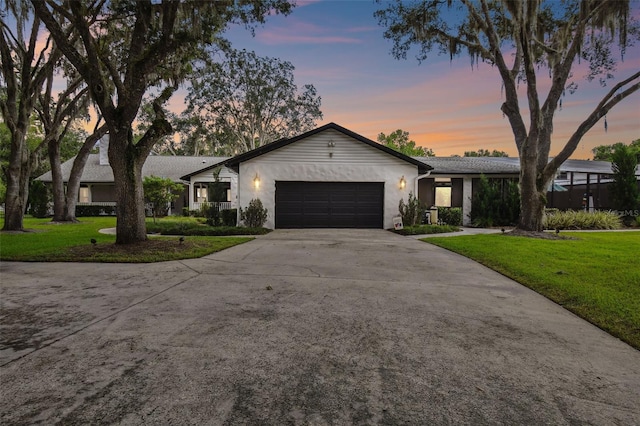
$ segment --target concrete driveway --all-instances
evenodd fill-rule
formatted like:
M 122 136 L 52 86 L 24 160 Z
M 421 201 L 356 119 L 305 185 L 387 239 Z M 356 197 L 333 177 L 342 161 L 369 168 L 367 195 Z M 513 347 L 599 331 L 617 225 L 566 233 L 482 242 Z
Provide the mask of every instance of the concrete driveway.
M 380 230 L 282 230 L 202 259 L 148 265 L 1 263 L 0 270 L 2 282 L 0 420 L 2 424 L 243 424 L 640 424 L 640 353 L 526 288 L 467 259 L 428 244 Z

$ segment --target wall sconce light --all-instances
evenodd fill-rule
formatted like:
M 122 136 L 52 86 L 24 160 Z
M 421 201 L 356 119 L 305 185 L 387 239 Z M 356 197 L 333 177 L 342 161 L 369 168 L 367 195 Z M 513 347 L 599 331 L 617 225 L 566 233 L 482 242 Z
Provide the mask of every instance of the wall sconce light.
M 254 185 L 255 189 L 259 189 L 260 187 L 260 178 L 257 172 L 253 180 Z
M 404 189 L 406 186 L 406 180 L 404 176 L 402 176 L 399 182 L 399 187 L 400 189 Z
M 329 157 L 332 158 L 333 156 L 333 151 L 335 146 L 335 142 L 332 140 L 330 140 L 327 145 L 329 150 Z

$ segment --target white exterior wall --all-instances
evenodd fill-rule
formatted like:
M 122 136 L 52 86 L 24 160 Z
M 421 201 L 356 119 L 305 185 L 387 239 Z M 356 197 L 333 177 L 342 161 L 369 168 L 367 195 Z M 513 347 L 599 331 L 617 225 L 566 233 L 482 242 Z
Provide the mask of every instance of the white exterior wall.
M 472 177 L 463 177 L 463 195 L 462 218 L 464 226 L 471 226 L 471 220 L 470 213 L 471 215 L 472 195 Z
M 231 204 L 232 208 L 237 208 L 238 204 L 238 175 L 233 171 L 224 166 L 220 171 L 219 178 L 220 182 L 230 182 L 231 196 Z M 208 170 L 208 171 L 195 175 L 191 176 L 189 186 L 189 208 L 194 209 L 194 185 L 198 183 L 210 183 L 215 182 L 213 175 L 213 170 Z
M 393 228 L 392 218 L 398 215 L 398 203 L 402 197 L 406 202 L 418 172 L 417 166 L 413 165 L 333 130 L 328 130 L 247 161 L 240 164 L 238 189 L 239 205 L 245 209 L 253 198 L 259 198 L 269 213 L 264 227 L 275 228 L 275 181 L 340 182 L 384 182 L 384 212 L 383 224 L 384 228 Z M 260 178 L 260 187 L 256 189 L 254 183 L 256 175 Z M 400 189 L 400 180 L 404 176 L 406 184 L 405 189 Z M 332 149 L 327 146 L 331 140 L 336 145 Z M 329 156 L 330 149 L 334 154 Z

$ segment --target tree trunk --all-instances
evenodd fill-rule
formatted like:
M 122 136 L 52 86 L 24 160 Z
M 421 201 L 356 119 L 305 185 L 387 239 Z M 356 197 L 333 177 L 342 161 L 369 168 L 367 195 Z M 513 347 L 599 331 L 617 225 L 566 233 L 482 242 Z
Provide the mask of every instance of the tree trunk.
M 53 210 L 52 222 L 60 222 L 65 220 L 65 197 L 64 184 L 61 167 L 60 152 L 60 140 L 56 138 L 48 142 L 48 154 L 51 168 L 52 178 Z
M 28 195 L 30 168 L 30 160 L 28 150 L 25 139 L 26 137 L 26 132 L 17 129 L 11 136 L 12 140 L 12 146 L 7 173 L 7 184 L 5 200 L 5 219 L 3 230 L 8 231 L 23 231 L 23 221 Z
M 116 244 L 130 244 L 147 240 L 146 230 L 144 195 L 142 181 L 142 169 L 146 156 L 140 155 L 135 145 L 129 143 L 128 138 L 132 136 L 128 130 L 116 133 L 110 131 L 109 158 L 114 176 L 117 221 L 116 232 Z
M 77 222 L 76 213 L 76 208 L 79 197 L 79 191 L 82 174 L 90 152 L 91 146 L 85 150 L 83 146 L 74 160 L 72 168 L 67 184 L 67 189 L 64 204 L 64 221 L 69 222 Z
M 107 125 L 103 126 L 95 130 L 93 134 L 88 137 L 79 151 L 74 160 L 67 184 L 67 188 L 65 200 L 64 215 L 64 221 L 71 222 L 77 222 L 76 213 L 76 208 L 79 196 L 79 191 L 82 174 L 91 150 L 97 141 L 105 135 L 107 131 Z
M 517 228 L 525 231 L 542 232 L 544 229 L 543 224 L 544 214 L 544 210 L 546 206 L 546 190 L 548 182 L 544 182 L 539 176 L 537 160 L 536 156 L 528 156 L 523 155 L 520 159 L 520 165 L 521 169 L 520 174 L 520 202 L 521 210 L 519 222 Z

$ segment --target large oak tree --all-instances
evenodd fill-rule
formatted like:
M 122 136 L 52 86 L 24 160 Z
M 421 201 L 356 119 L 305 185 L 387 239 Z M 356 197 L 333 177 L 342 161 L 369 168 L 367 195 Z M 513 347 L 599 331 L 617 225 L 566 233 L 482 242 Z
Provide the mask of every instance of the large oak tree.
M 519 155 L 521 167 L 520 179 L 521 211 L 518 228 L 530 231 L 542 231 L 547 188 L 560 165 L 572 155 L 584 135 L 613 107 L 640 88 L 640 70 L 618 82 L 594 107 L 593 111 L 581 122 L 553 159 L 549 160 L 552 138 L 554 116 L 565 90 L 574 91 L 576 82 L 572 80 L 572 72 L 580 61 L 589 67 L 588 78 L 601 78 L 603 83 L 616 67 L 615 51 L 623 52 L 629 43 L 630 0 L 580 0 L 564 2 L 540 0 L 515 1 L 505 0 L 422 0 L 409 3 L 397 0 L 385 9 L 375 12 L 381 24 L 386 27 L 385 36 L 394 42 L 393 56 L 404 59 L 411 48 L 418 48 L 418 60 L 424 60 L 433 50 L 454 56 L 466 51 L 474 61 L 482 61 L 494 67 L 501 77 L 505 98 L 501 108 L 510 123 Z M 524 86 L 527 98 L 522 100 L 518 87 Z M 544 78 L 550 79 L 548 84 L 538 84 Z M 543 94 L 543 87 L 548 85 L 548 90 Z
M 380 132 L 376 141 L 387 147 L 395 150 L 409 156 L 419 156 L 421 157 L 436 156 L 432 149 L 417 145 L 415 141 L 409 139 L 409 132 L 398 129 L 387 135 L 382 132 Z
M 305 84 L 300 91 L 294 81 L 294 67 L 290 62 L 268 57 L 261 57 L 252 52 L 241 50 L 225 49 L 224 61 L 218 62 L 207 57 L 194 74 L 187 99 L 188 103 L 187 116 L 195 116 L 191 123 L 200 122 L 213 131 L 211 140 L 218 142 L 218 150 L 226 148 L 226 154 L 237 154 L 251 150 L 281 138 L 285 138 L 311 130 L 322 116 L 320 109 L 321 100 L 312 84 Z
M 116 244 L 127 244 L 146 240 L 146 233 L 142 176 L 142 167 L 156 142 L 173 131 L 162 107 L 190 71 L 192 59 L 205 47 L 216 43 L 224 29 L 232 22 L 248 24 L 263 21 L 270 13 L 288 13 L 292 6 L 285 0 L 214 1 L 143 0 L 81 1 L 31 0 L 35 8 L 37 17 L 43 21 L 57 45 L 87 84 L 92 97 L 108 127 L 110 142 L 108 156 L 114 175 L 117 223 Z M 134 139 L 132 127 L 145 94 L 153 96 L 155 118 L 140 140 Z M 68 28 L 76 30 L 81 43 L 74 43 L 65 35 Z

